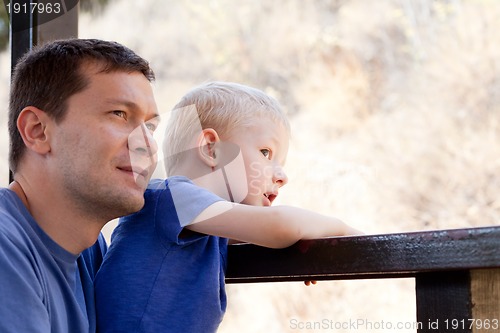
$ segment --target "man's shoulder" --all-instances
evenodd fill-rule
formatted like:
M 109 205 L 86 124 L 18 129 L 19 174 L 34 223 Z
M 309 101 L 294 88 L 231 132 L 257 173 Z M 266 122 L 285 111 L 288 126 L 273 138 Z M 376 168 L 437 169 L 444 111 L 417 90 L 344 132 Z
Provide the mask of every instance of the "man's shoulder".
M 38 262 L 34 259 L 36 255 L 35 246 L 33 240 L 33 232 L 27 217 L 17 206 L 16 199 L 14 194 L 5 189 L 0 189 L 0 263 L 2 273 L 9 274 L 13 272 L 7 269 L 9 265 L 15 262 L 16 264 L 12 266 L 12 270 L 22 270 L 24 266 L 29 266 L 31 262 Z
M 10 260 L 9 257 L 30 258 L 33 262 L 40 263 L 42 252 L 46 255 L 50 255 L 50 250 L 46 248 L 42 230 L 17 195 L 13 192 L 7 189 L 0 189 L 0 248 L 2 251 L 3 259 Z
M 12 191 L 6 188 L 0 188 L 0 213 L 3 213 L 12 209 L 10 209 L 15 203 L 15 197 L 13 196 L 17 195 Z
M 21 204 L 17 201 L 13 192 L 4 188 L 0 188 L 0 235 L 5 240 L 9 239 L 11 242 L 22 239 L 24 234 L 26 233 L 27 219 L 28 218 L 19 205 Z M 2 246 L 7 245 L 2 242 Z

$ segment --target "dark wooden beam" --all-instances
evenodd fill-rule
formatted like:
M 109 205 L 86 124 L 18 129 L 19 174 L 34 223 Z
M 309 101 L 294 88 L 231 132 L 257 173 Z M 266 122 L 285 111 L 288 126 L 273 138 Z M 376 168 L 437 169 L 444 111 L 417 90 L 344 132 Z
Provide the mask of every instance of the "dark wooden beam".
M 301 241 L 286 249 L 270 249 L 248 244 L 229 245 L 227 277 L 226 282 L 231 283 L 349 279 L 415 277 L 418 273 L 468 270 L 480 268 L 500 267 L 500 227 L 485 227 L 481 228 L 459 229 L 351 237 L 328 238 L 308 241 Z

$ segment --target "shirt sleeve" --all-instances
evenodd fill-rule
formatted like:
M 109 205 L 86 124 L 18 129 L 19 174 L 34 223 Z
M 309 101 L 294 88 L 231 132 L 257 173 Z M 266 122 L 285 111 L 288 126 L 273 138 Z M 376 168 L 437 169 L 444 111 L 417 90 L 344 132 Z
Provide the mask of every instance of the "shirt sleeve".
M 197 216 L 201 214 L 204 210 L 216 202 L 224 200 L 211 192 L 194 184 L 186 178 L 185 179 L 177 180 L 169 184 L 171 194 L 174 205 L 181 227 L 184 227 L 191 224 Z
M 207 208 L 216 202 L 224 200 L 211 192 L 192 183 L 188 178 L 175 176 L 168 179 L 168 185 L 146 193 L 146 208 L 142 210 L 145 215 L 141 218 L 146 218 L 151 213 L 147 210 L 154 210 L 153 217 L 156 231 L 163 244 L 168 247 L 172 244 L 181 245 L 186 245 L 208 235 L 193 233 L 189 237 L 181 236 L 184 227 L 192 223 L 197 216 Z

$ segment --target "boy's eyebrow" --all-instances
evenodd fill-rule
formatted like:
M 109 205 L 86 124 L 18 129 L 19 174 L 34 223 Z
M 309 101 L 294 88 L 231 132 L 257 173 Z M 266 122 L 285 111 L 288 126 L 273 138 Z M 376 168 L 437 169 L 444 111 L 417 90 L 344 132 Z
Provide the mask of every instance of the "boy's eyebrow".
M 277 136 L 273 133 L 272 137 L 271 138 L 272 143 L 277 147 L 278 145 L 279 147 L 281 142 L 279 141 Z M 282 161 L 282 165 L 286 164 L 287 154 L 288 156 L 287 152 L 284 156 L 284 160 Z
M 276 146 L 280 146 L 280 142 L 281 143 L 278 139 L 276 135 L 273 133 L 272 137 L 271 135 L 271 140 L 274 145 Z

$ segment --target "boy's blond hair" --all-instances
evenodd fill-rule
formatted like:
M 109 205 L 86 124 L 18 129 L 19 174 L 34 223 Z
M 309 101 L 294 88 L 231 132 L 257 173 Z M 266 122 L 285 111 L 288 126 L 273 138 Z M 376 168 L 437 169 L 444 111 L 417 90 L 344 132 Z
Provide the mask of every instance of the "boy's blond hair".
M 174 108 L 167 124 L 163 144 L 163 148 L 165 159 L 165 167 L 167 175 L 171 175 L 171 171 L 175 168 L 182 156 L 180 153 L 188 149 L 190 143 L 199 133 L 200 129 L 213 128 L 222 140 L 226 140 L 230 135 L 234 135 L 234 129 L 243 130 L 253 125 L 256 119 L 264 117 L 285 127 L 288 133 L 290 132 L 290 124 L 278 101 L 258 89 L 232 82 L 225 82 L 215 81 L 203 84 L 194 88 L 184 95 Z

